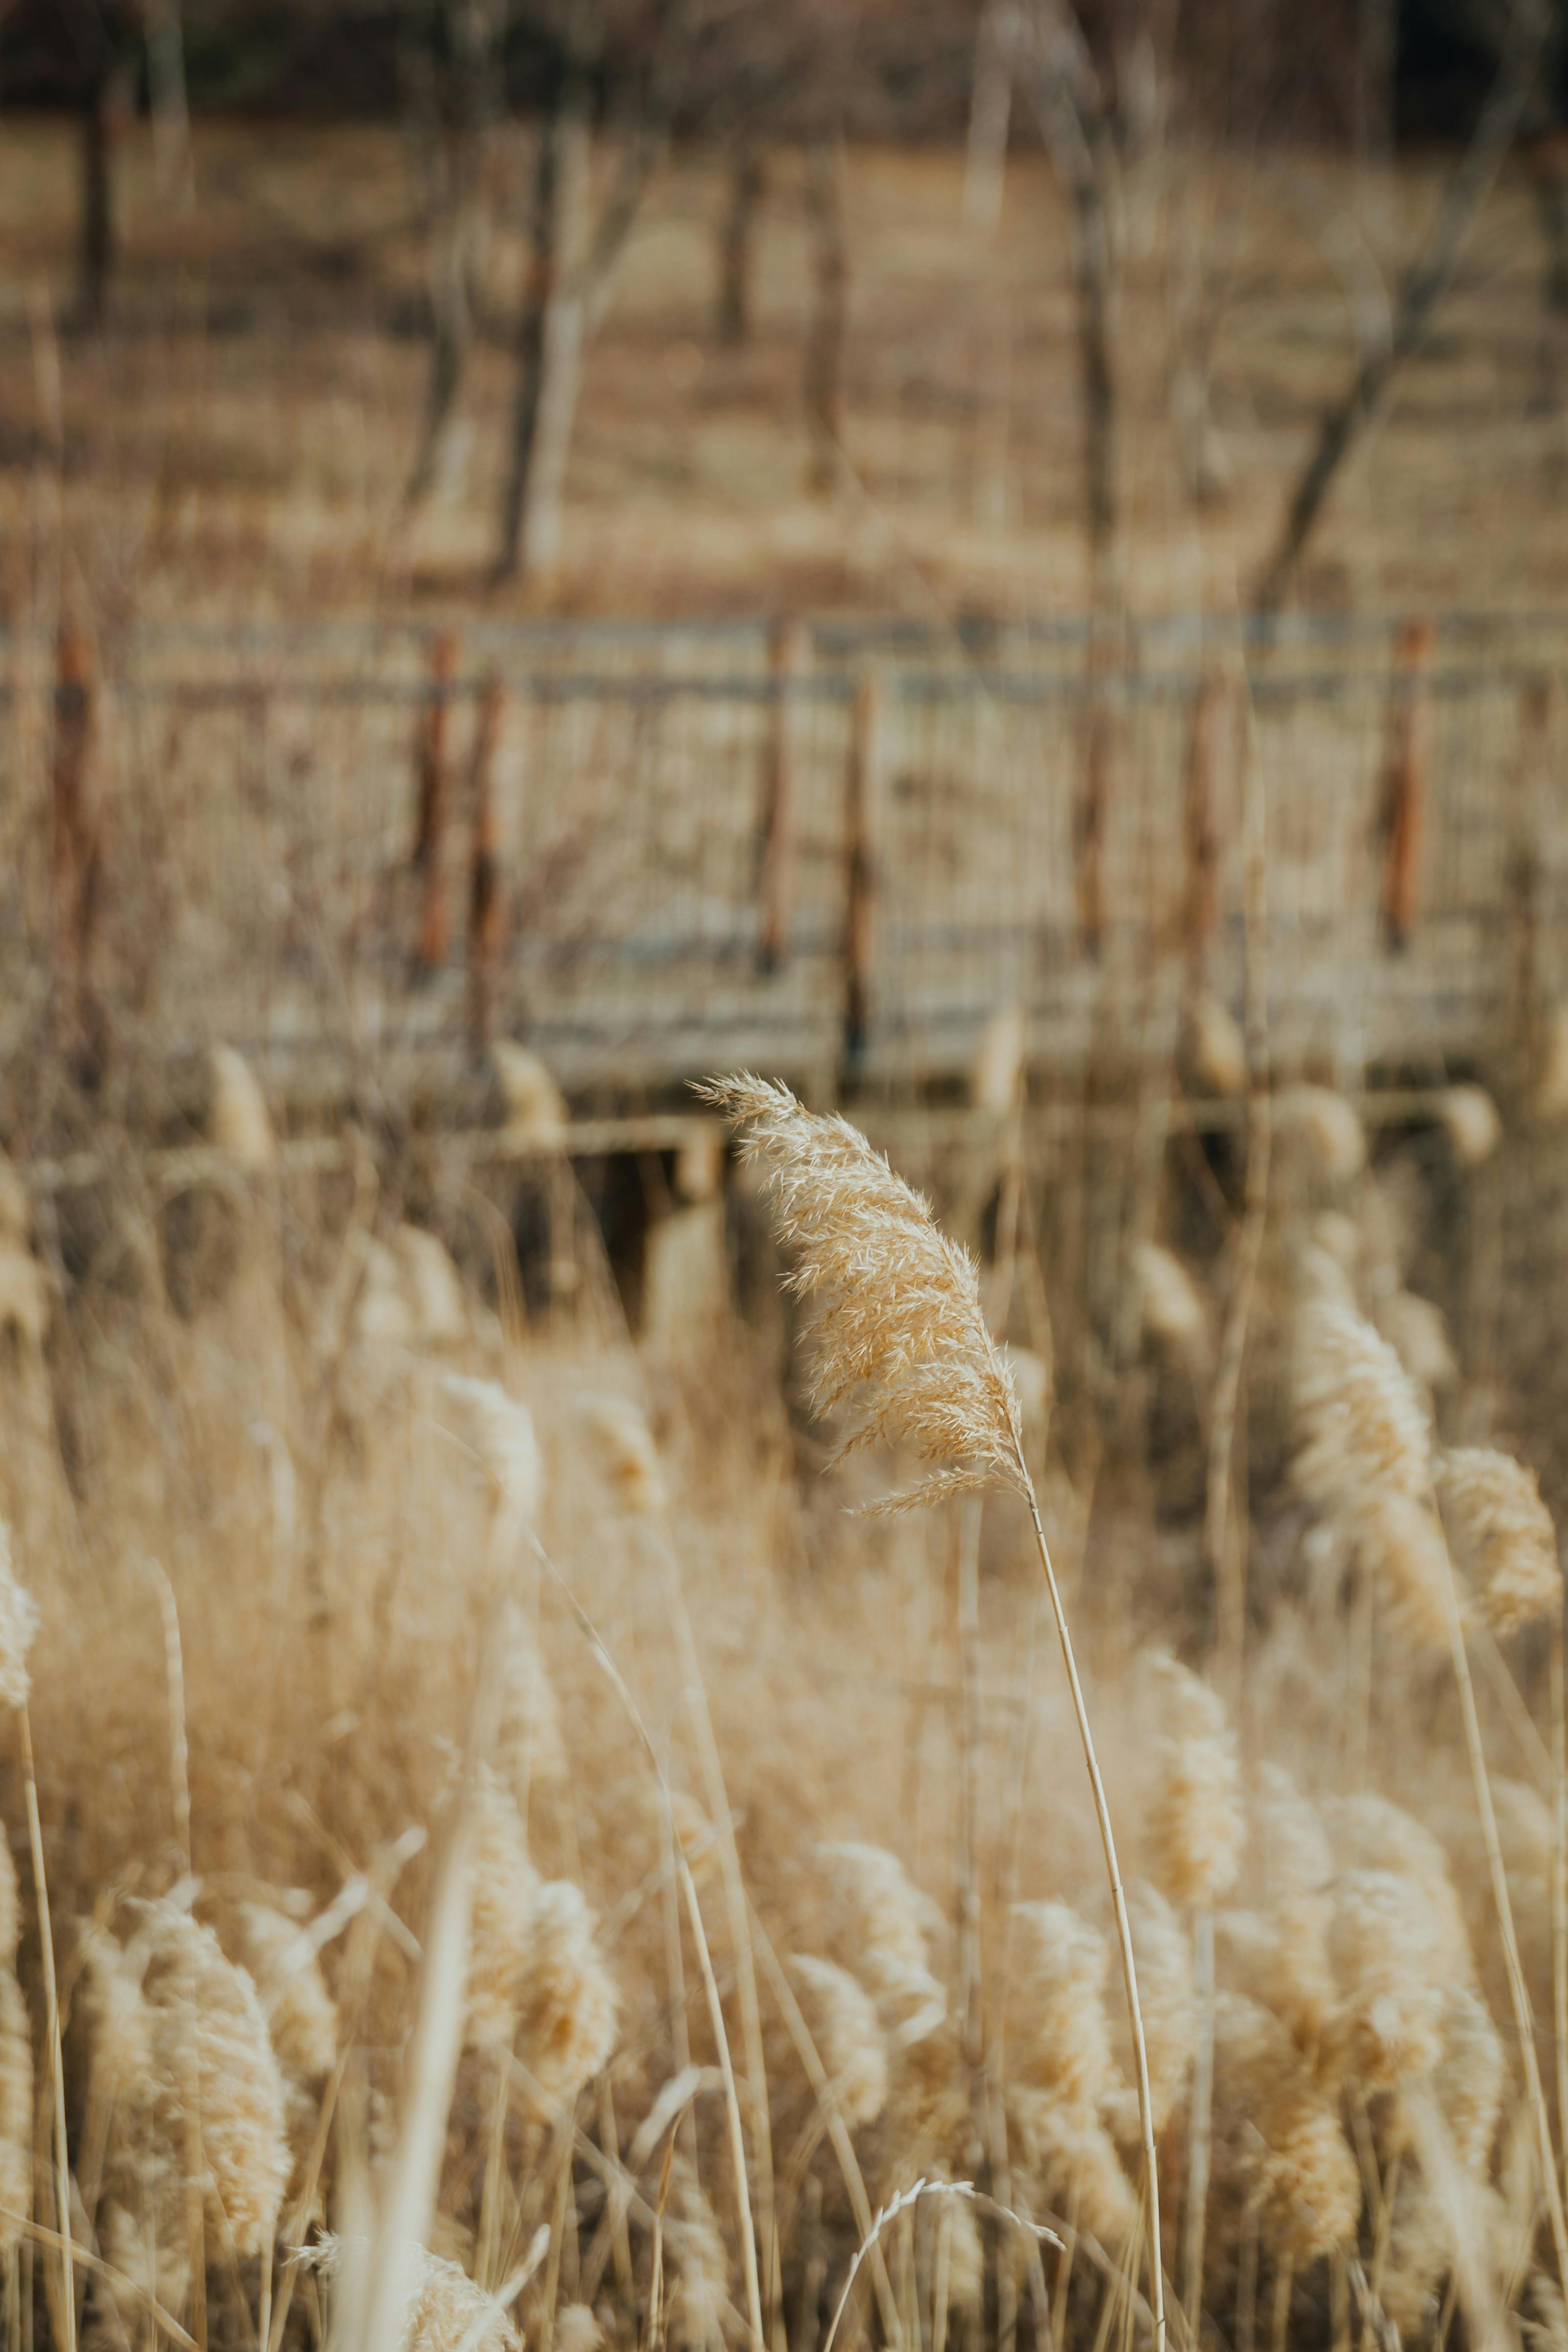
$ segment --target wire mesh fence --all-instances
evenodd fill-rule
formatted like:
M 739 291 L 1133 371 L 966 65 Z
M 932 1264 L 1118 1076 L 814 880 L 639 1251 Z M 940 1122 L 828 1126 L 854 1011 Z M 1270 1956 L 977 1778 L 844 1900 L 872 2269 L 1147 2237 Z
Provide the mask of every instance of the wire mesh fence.
M 182 631 L 129 640 L 114 656 L 10 641 L 0 677 L 0 800 L 10 853 L 0 888 L 0 960 L 13 1033 L 64 986 L 107 992 L 170 1051 L 222 1037 L 280 1057 L 476 1039 L 491 1025 L 535 1040 L 574 1077 L 658 1078 L 737 1057 L 815 1069 L 854 1056 L 868 1073 L 918 1078 L 961 1067 L 999 1006 L 1025 1008 L 1035 1058 L 1073 1064 L 1105 1042 L 1167 1029 L 1184 989 L 1241 992 L 1241 790 L 1249 772 L 1268 805 L 1270 1018 L 1280 1055 L 1351 1064 L 1482 1059 L 1498 1041 L 1525 938 L 1544 989 L 1568 905 L 1568 824 L 1559 683 L 1568 628 L 1549 614 L 1502 624 L 1455 614 L 1436 626 L 1302 625 L 1267 644 L 1193 620 L 1126 632 L 1112 646 L 1079 623 L 922 631 L 909 623 L 465 629 L 461 644 L 416 630 Z M 482 864 L 492 911 L 478 924 Z

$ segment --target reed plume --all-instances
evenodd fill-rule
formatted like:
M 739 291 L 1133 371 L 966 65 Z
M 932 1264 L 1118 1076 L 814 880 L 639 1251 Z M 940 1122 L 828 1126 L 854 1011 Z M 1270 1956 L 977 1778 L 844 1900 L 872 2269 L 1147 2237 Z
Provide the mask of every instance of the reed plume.
M 887 2105 L 889 2091 L 889 2051 L 874 2002 L 860 1983 L 846 1969 L 820 1957 L 799 1955 L 790 1960 L 791 1972 L 802 1993 L 813 2036 L 844 2121 L 853 2129 L 874 2123 Z
M 1114 2242 L 1125 2236 L 1136 2219 L 1135 2197 L 1102 2116 L 1115 2113 L 1120 2084 L 1102 1996 L 1109 1955 L 1105 1937 L 1063 1902 L 1048 1901 L 1018 1906 L 1009 2027 L 1007 2114 L 1037 2203 L 1078 2215 L 1095 2236 Z
M 1018 1399 L 985 1319 L 974 1263 L 939 1232 L 928 1205 L 847 1120 L 809 1115 L 787 1089 L 743 1073 L 698 1090 L 742 1130 L 744 1154 L 763 1166 L 780 1234 L 795 1258 L 790 1284 L 805 1306 L 815 1352 L 811 1392 L 817 1412 L 844 1414 L 836 1459 L 875 1444 L 902 1446 L 929 1467 L 915 1487 L 889 1498 L 890 1509 L 994 1486 L 1020 1496 L 1029 1511 L 1088 1770 L 1113 1906 L 1135 2063 L 1148 2192 L 1148 2265 L 1155 2352 L 1164 2352 L 1165 2329 L 1157 2153 L 1132 1942 L 1110 1813 L 1062 1601 L 1026 1457 Z
M 1245 2212 L 1254 2212 L 1262 2239 L 1277 2258 L 1301 2266 L 1330 2252 L 1352 2245 L 1363 2200 L 1359 2170 L 1336 2114 L 1285 2026 L 1264 2007 L 1234 1994 L 1220 1995 L 1215 2016 L 1215 2179 L 1234 2235 Z
M 518 2053 L 522 2063 L 550 2102 L 570 2111 L 584 2084 L 602 2070 L 615 2045 L 620 1997 L 596 1945 L 593 1916 L 582 1890 L 571 1881 L 552 1881 L 538 1886 L 531 1909 L 528 1948 L 518 1995 Z
M 510 2046 L 516 2032 L 520 1982 L 527 1965 L 538 1878 L 529 1853 L 526 1832 L 511 1792 L 490 1769 L 481 1769 L 475 1776 L 471 1802 L 473 1850 L 472 1903 L 468 1966 L 468 2034 L 470 2043 Z
M 339 2023 L 336 2007 L 323 1979 L 317 1958 L 295 1919 L 269 1905 L 247 1903 L 237 1906 L 233 1925 L 240 1960 L 252 1978 L 261 2001 L 271 2043 L 283 2065 L 305 2083 L 318 2080 L 331 2073 L 338 2056 Z
M 30 1691 L 28 1656 L 39 1624 L 37 1604 L 16 1573 L 9 1527 L 0 1519 L 0 1701 L 19 1710 L 26 1707 Z
M 1436 1488 L 1456 1565 L 1466 1577 L 1483 1617 L 1494 1633 L 1504 1637 L 1529 1624 L 1558 1617 L 1563 1605 L 1563 1581 L 1552 1520 L 1541 1498 L 1533 1472 L 1508 1454 L 1484 1446 L 1443 1451 L 1436 1466 Z
M 399 2352 L 515 2352 L 521 2339 L 503 2305 L 474 2283 L 458 2263 L 421 2248 L 416 2250 L 411 2268 L 408 2300 Z M 331 2284 L 344 2267 L 342 2242 L 325 2235 L 311 2248 L 308 2259 L 312 2268 Z
M 1152 1865 L 1159 1884 L 1175 1905 L 1199 1910 L 1209 1909 L 1231 1891 L 1238 1874 L 1247 1831 L 1236 1742 L 1218 1695 L 1170 1655 L 1154 1653 L 1150 1661 L 1159 1707 L 1160 1782 L 1147 1829 Z

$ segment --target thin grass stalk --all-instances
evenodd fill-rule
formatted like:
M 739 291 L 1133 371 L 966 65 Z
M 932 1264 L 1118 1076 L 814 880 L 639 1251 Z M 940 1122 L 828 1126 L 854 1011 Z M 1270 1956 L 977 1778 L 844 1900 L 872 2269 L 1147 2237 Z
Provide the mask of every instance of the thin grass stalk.
M 1483 1833 L 1529 2105 L 1537 2133 L 1537 2152 L 1549 2213 L 1560 2280 L 1568 2290 L 1568 2228 L 1551 2126 L 1536 2053 L 1531 2001 L 1519 1951 L 1511 1904 L 1469 1668 L 1457 1580 L 1447 1546 L 1444 1543 L 1444 1599 L 1453 1664 L 1458 1686 L 1467 1749 Z
M 667 1531 L 661 1530 L 661 1546 L 674 1598 L 674 1615 L 691 1700 L 724 1888 L 745 2059 L 759 2211 L 758 2220 L 764 2250 L 763 2340 L 779 2351 L 783 2282 L 779 2274 L 773 2168 L 764 2053 L 747 1904 L 731 1807 L 676 1557 Z
M 753 1907 L 752 1922 L 754 1944 L 795 2048 L 823 2113 L 827 2135 L 837 2156 L 860 2238 L 869 2236 L 874 2217 L 863 2174 L 838 2101 L 788 1978 Z M 869 2258 L 873 2282 L 888 2342 L 896 2351 L 904 2339 L 895 2300 L 879 2243 L 873 2245 Z
M 1197 2032 L 1190 2108 L 1189 2158 L 1183 2251 L 1184 2315 L 1189 2336 L 1196 2340 L 1201 2305 L 1211 2150 L 1215 2021 L 1215 1927 L 1212 1908 L 1205 1906 L 1196 1913 L 1194 1922 L 1194 1989 L 1197 2006 Z
M 1551 1695 L 1553 1779 L 1553 1842 L 1552 1906 L 1553 2009 L 1559 2135 L 1568 2153 L 1568 1706 L 1565 1702 L 1564 1641 L 1561 1609 L 1552 1627 L 1551 1653 Z
M 562 1594 L 595 1658 L 618 1696 L 656 1778 L 661 1794 L 676 1869 L 692 1930 L 722 2077 L 751 2330 L 756 2347 L 765 2347 L 755 2233 L 746 2163 L 744 2134 L 730 2045 L 695 1885 L 675 1829 L 671 1792 L 649 1732 L 617 1666 L 582 1603 L 531 1531 L 529 1538 L 541 1562 Z
M 78 2335 L 64 2072 L 54 1946 L 28 1707 L 25 1705 L 17 1711 L 30 1851 L 38 1916 L 41 1969 L 46 2000 L 46 2042 L 53 2079 L 56 2189 L 64 2304 L 65 2352 L 76 2352 Z
M 1109 1809 L 1067 1621 L 1032 1482 L 1028 1491 L 1028 1506 L 1069 1685 L 1075 1717 L 1089 1779 L 1097 1822 L 1110 1888 L 1135 2064 L 1136 2081 L 1147 2183 L 1150 2296 L 1154 2329 L 1154 2352 L 1164 2352 L 1166 2335 L 1159 2204 L 1158 2168 L 1146 2049 L 1131 1936 Z
M 957 1616 L 961 1694 L 961 1778 L 956 1870 L 959 1917 L 959 2011 L 965 2061 L 972 2072 L 979 2067 L 983 2054 L 980 1989 L 980 1897 L 979 1876 L 980 1769 L 979 1697 L 980 1659 L 979 1557 L 983 1496 L 963 1497 L 959 1509 L 957 1559 L 958 1601 Z M 944 2210 L 943 2218 L 951 2239 L 951 2217 Z
M 171 1798 L 176 1840 L 187 1876 L 192 1871 L 192 1822 L 189 1781 L 189 1755 L 182 1641 L 176 1601 L 171 1581 L 160 1562 L 148 1556 L 142 1565 L 154 1585 L 159 1603 L 164 1648 L 169 1725 Z
M 1235 1527 L 1235 1451 L 1242 1372 L 1265 1227 L 1272 1145 L 1268 1011 L 1267 805 L 1261 779 L 1248 732 L 1242 757 L 1244 855 L 1245 1015 L 1247 1074 L 1247 1131 L 1243 1213 L 1222 1329 L 1207 1449 L 1204 1533 L 1205 1556 L 1215 1597 L 1215 1644 L 1220 1678 L 1238 1706 L 1242 1684 L 1246 1612 L 1246 1528 Z
M 570 2123 L 561 2137 L 561 2151 L 552 2202 L 540 2332 L 542 2352 L 552 2352 L 572 2172 L 573 2132 Z

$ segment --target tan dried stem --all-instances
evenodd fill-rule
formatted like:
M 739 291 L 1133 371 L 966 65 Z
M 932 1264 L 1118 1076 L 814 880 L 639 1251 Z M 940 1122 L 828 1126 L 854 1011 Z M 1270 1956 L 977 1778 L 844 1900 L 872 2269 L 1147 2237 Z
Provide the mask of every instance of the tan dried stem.
M 927 1202 L 897 1176 L 859 1131 L 841 1118 L 813 1116 L 783 1087 L 743 1073 L 698 1089 L 742 1130 L 742 1150 L 763 1167 L 781 1236 L 795 1256 L 789 1285 L 805 1304 L 815 1355 L 811 1393 L 818 1412 L 841 1412 L 845 1427 L 834 1460 L 875 1444 L 903 1446 L 932 1468 L 925 1478 L 882 1507 L 893 1510 L 997 1486 L 1020 1496 L 1029 1511 L 1088 1771 L 1110 1891 L 1134 2055 L 1147 2180 L 1150 2276 L 1155 2352 L 1164 2352 L 1165 2326 L 1156 2155 L 1148 2064 L 1129 1918 L 1109 1810 L 1063 1603 L 1025 1453 L 1017 1397 L 984 1317 L 974 1263 L 939 1231 Z

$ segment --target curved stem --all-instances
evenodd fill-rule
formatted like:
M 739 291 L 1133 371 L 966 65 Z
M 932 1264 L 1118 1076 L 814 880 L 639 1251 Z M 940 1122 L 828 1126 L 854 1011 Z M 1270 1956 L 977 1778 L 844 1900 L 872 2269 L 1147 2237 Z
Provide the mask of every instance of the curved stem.
M 1091 1790 L 1110 1889 L 1134 2057 L 1148 2189 L 1150 2298 L 1153 2317 L 1153 2352 L 1165 2352 L 1166 2328 L 1162 2261 L 1157 2159 L 1145 2042 L 1130 1926 L 1109 1810 L 1063 1606 L 1032 1483 L 1026 1481 L 1026 1497 L 1062 1653 Z

